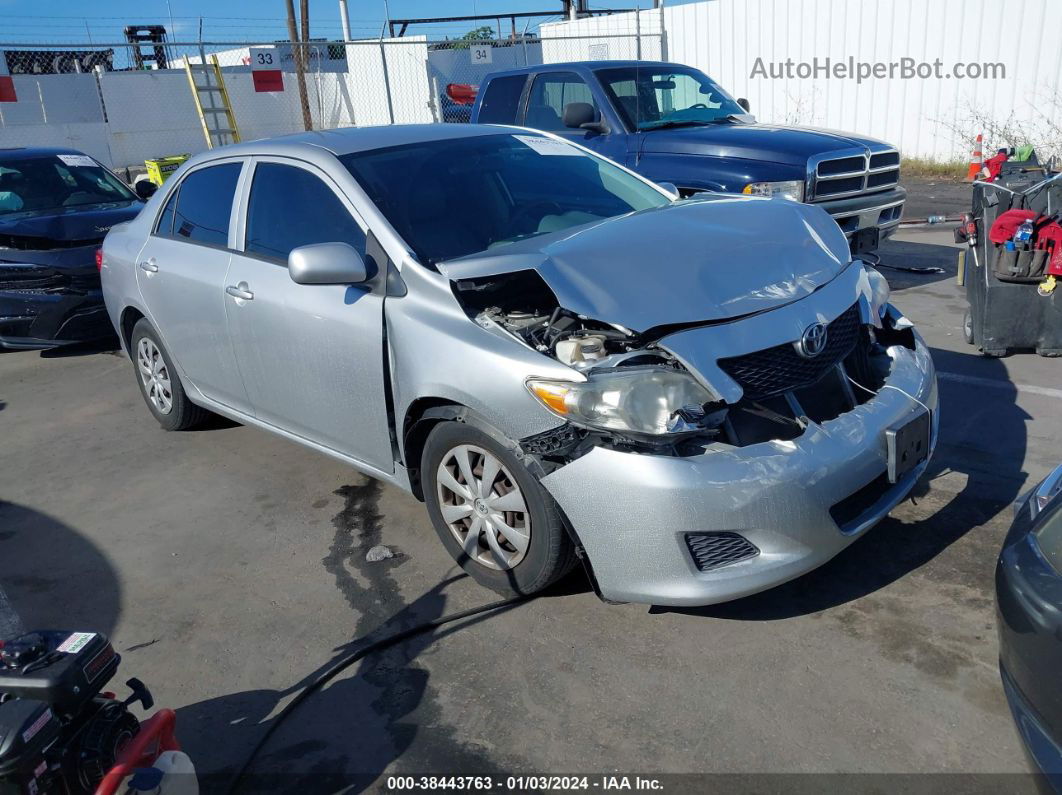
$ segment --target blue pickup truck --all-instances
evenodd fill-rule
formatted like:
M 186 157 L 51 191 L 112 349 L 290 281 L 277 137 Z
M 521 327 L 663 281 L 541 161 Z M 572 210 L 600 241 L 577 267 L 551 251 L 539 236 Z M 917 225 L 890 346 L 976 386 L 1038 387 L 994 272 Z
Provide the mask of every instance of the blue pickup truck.
M 785 197 L 818 205 L 835 218 L 856 253 L 872 250 L 899 225 L 907 192 L 899 184 L 899 153 L 893 146 L 875 139 L 833 131 L 760 124 L 749 113 L 748 101 L 731 97 L 701 71 L 681 64 L 637 61 L 596 61 L 546 64 L 493 73 L 484 80 L 472 111 L 471 122 L 519 125 L 551 132 L 579 143 L 659 183 L 671 183 L 683 196 L 704 190 Z

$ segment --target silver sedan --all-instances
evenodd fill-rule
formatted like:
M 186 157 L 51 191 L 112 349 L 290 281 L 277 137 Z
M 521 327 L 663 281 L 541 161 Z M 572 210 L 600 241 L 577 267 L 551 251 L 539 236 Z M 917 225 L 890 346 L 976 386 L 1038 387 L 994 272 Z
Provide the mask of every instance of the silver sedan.
M 278 433 L 422 498 L 443 545 L 478 582 L 507 594 L 543 589 L 582 561 L 599 595 L 611 600 L 690 605 L 723 601 L 768 588 L 822 564 L 878 521 L 907 494 L 927 465 L 938 433 L 937 394 L 930 353 L 909 321 L 890 303 L 887 283 L 877 271 L 852 257 L 838 225 L 821 209 L 785 200 L 705 194 L 687 201 L 582 147 L 538 131 L 478 125 L 411 125 L 311 133 L 223 148 L 195 156 L 170 178 L 135 220 L 112 229 L 103 246 L 102 280 L 105 300 L 151 414 L 168 430 L 192 428 L 212 412 Z

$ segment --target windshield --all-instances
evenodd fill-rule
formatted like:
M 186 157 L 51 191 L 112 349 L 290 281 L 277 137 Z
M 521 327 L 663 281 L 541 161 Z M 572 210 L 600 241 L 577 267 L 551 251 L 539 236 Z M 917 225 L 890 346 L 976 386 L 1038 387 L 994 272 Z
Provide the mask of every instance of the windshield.
M 566 142 L 531 134 L 498 134 L 432 141 L 350 154 L 339 158 L 391 224 L 426 265 L 510 244 L 515 241 L 669 203 L 669 197 L 610 162 L 585 153 Z
M 646 130 L 662 127 L 719 123 L 734 115 L 745 114 L 743 108 L 704 74 L 694 69 L 664 65 L 614 68 L 599 70 L 595 73 L 631 129 Z
M 135 201 L 137 197 L 109 171 L 87 156 L 80 154 L 60 154 L 28 158 L 0 158 L 0 217 L 16 214 L 41 214 L 90 205 Z

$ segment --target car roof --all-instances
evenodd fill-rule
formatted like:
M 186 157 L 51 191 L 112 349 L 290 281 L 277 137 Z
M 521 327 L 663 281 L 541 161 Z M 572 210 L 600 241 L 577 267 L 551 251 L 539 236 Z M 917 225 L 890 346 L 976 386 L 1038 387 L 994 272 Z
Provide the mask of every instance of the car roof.
M 236 156 L 265 155 L 293 156 L 319 154 L 323 150 L 337 156 L 416 143 L 510 133 L 527 134 L 526 129 L 493 125 L 443 123 L 429 124 L 401 124 L 343 128 L 330 130 L 305 132 L 263 139 L 226 146 L 203 153 L 191 159 L 196 162 Z
M 30 159 L 44 156 L 69 155 L 79 155 L 84 156 L 83 152 L 71 148 L 61 147 L 12 147 L 8 148 L 0 148 L 0 159 L 7 161 Z
M 493 72 L 487 76 L 486 80 L 505 75 L 530 74 L 544 72 L 569 71 L 596 71 L 609 68 L 638 67 L 682 67 L 683 65 L 670 62 L 635 60 L 595 60 L 593 61 L 574 61 L 540 64 Z

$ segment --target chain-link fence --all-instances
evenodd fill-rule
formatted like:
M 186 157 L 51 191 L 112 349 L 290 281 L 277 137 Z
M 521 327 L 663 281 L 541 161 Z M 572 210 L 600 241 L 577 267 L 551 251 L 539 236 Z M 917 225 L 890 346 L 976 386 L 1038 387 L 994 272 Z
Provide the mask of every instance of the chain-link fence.
M 562 27 L 543 26 L 540 36 L 517 35 L 503 40 L 462 40 L 430 41 L 424 36 L 294 45 L 286 42 L 214 42 L 133 46 L 126 44 L 48 46 L 0 44 L 0 146 L 66 146 L 84 151 L 117 170 L 142 170 L 145 160 L 201 151 L 209 146 L 302 131 L 397 123 L 468 122 L 478 87 L 490 72 L 544 63 L 621 58 L 661 59 L 663 46 L 660 28 L 635 19 L 629 31 L 591 36 L 565 36 Z

